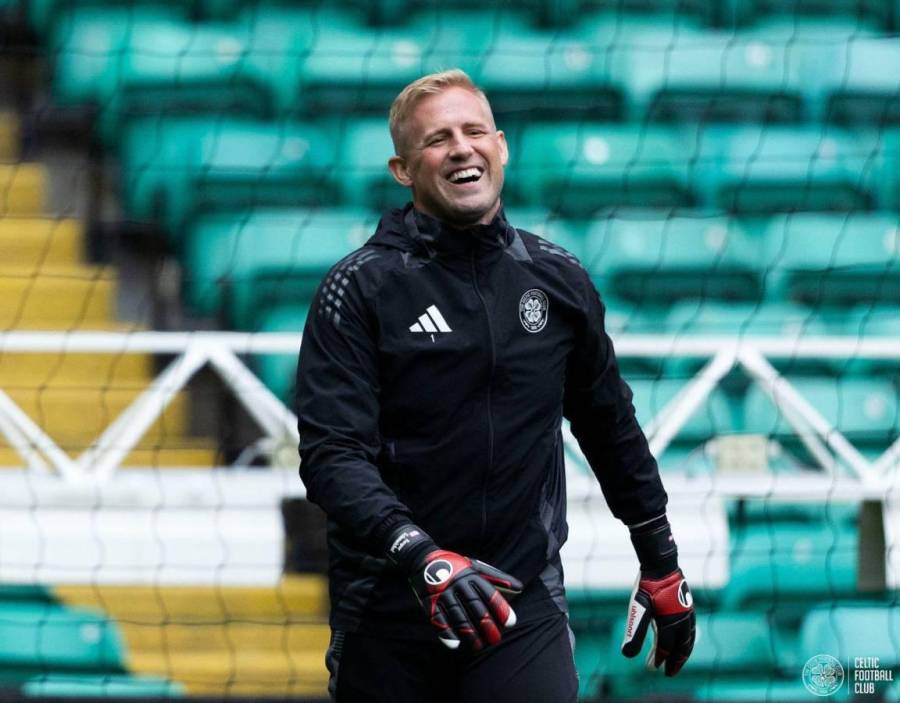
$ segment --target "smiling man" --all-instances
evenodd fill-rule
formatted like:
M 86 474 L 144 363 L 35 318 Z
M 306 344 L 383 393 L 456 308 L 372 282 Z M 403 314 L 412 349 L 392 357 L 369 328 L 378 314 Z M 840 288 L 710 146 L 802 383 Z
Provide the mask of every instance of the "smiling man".
M 406 87 L 395 100 L 388 119 L 396 153 L 387 164 L 395 179 L 412 191 L 412 204 L 385 214 L 368 244 L 335 265 L 318 290 L 303 336 L 297 384 L 302 478 L 309 498 L 328 513 L 332 639 L 327 655 L 332 700 L 342 703 L 511 700 L 520 703 L 574 703 L 578 691 L 559 551 L 567 536 L 562 421 L 566 416 L 614 514 L 628 526 L 641 569 L 629 605 L 623 654 L 637 656 L 650 624 L 657 633 L 648 661 L 673 676 L 689 657 L 694 639 L 694 611 L 665 512 L 666 495 L 603 326 L 604 308 L 586 272 L 568 251 L 508 223 L 500 201 L 508 154 L 504 133 L 496 128 L 487 98 L 461 70 L 425 76 Z

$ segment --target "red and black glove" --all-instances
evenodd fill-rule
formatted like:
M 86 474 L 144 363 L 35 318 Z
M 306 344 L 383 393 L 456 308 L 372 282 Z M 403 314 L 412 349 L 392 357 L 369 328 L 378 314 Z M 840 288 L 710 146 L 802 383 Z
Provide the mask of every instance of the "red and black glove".
M 438 549 L 427 535 L 415 526 L 405 525 L 392 533 L 388 551 L 390 558 L 400 566 L 408 570 L 410 584 L 419 602 L 438 634 L 440 641 L 450 649 L 457 649 L 463 640 L 474 651 L 501 641 L 503 630 L 516 624 L 516 616 L 503 594 L 514 596 L 522 591 L 523 585 L 516 578 L 480 561 L 462 556 L 454 552 Z
M 631 529 L 631 538 L 641 565 L 641 572 L 631 596 L 621 651 L 627 657 L 634 657 L 640 654 L 648 628 L 652 623 L 655 633 L 655 640 L 647 659 L 648 665 L 658 668 L 665 661 L 665 675 L 674 677 L 691 655 L 695 639 L 696 619 L 691 592 L 677 563 L 677 550 L 665 515 Z

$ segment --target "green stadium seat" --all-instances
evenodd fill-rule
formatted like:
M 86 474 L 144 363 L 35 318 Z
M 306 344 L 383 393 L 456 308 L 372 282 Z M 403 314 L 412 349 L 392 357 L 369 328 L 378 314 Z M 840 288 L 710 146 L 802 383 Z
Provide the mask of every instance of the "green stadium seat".
M 20 3 L 26 8 L 26 18 L 39 37 L 43 37 L 57 28 L 64 16 L 72 10 L 80 11 L 87 10 L 91 15 L 98 18 L 111 13 L 120 19 L 123 29 L 127 30 L 128 20 L 133 18 L 137 20 L 146 13 L 154 14 L 161 11 L 167 14 L 176 13 L 186 17 L 196 6 L 198 0 L 171 0 L 164 2 L 157 0 L 28 0 Z M 13 0 L 13 4 L 21 2 L 19 0 Z M 105 11 L 99 14 L 97 10 Z
M 298 358 L 297 353 L 285 354 L 257 355 L 256 360 L 256 367 L 260 378 L 270 390 L 290 407 L 292 406 Z M 298 334 L 298 349 L 300 335 L 303 330 L 309 311 L 309 305 L 303 304 L 282 303 L 265 310 L 261 315 L 257 329 L 262 332 L 289 332 Z
M 822 24 L 842 22 L 855 25 L 861 29 L 870 27 L 890 30 L 896 28 L 900 15 L 900 4 L 895 0 L 799 0 L 737 0 L 738 17 L 743 20 L 757 19 L 759 23 L 772 22 L 780 22 L 785 24 L 807 22 L 819 20 Z
M 900 78 L 897 71 L 885 68 L 900 65 L 900 37 L 881 38 L 854 38 L 836 52 L 831 63 L 832 70 L 825 88 L 827 101 L 826 115 L 829 119 L 842 123 L 900 124 Z
M 585 217 L 611 206 L 664 207 L 689 206 L 696 200 L 688 181 L 688 153 L 676 131 L 668 129 L 593 123 L 533 124 L 524 130 L 521 151 L 512 168 L 517 191 L 513 194 L 520 202 L 546 207 L 572 217 Z
M 388 208 L 402 206 L 411 199 L 411 191 L 396 182 L 388 169 L 388 161 L 395 153 L 386 118 L 382 117 L 347 121 L 339 124 L 340 142 L 338 161 L 341 169 L 339 176 L 341 199 L 345 205 L 356 207 L 366 207 L 380 212 Z
M 386 115 L 392 100 L 405 85 L 425 73 L 458 63 L 460 47 L 453 45 L 451 34 L 440 25 L 432 26 L 422 23 L 384 27 L 375 32 L 347 11 L 337 12 L 331 9 L 318 9 L 313 22 L 313 34 L 309 47 L 300 54 L 302 65 L 298 87 L 299 109 L 308 114 L 343 112 L 353 114 L 370 112 Z
M 665 333 L 680 336 L 694 335 L 741 338 L 751 337 L 776 337 L 782 339 L 797 339 L 802 337 L 827 335 L 832 331 L 821 315 L 813 309 L 787 303 L 752 303 L 724 302 L 712 299 L 697 299 L 677 302 L 671 308 L 665 322 Z M 828 373 L 833 367 L 825 360 L 799 358 L 773 359 L 772 363 L 782 372 L 797 373 Z M 673 357 L 667 360 L 666 368 L 673 376 L 695 374 L 707 360 L 682 357 Z
M 882 304 L 900 304 L 900 224 L 896 215 L 885 213 L 849 213 L 845 215 L 811 214 L 786 215 L 772 219 L 764 235 L 767 249 L 767 295 L 774 300 L 793 299 L 818 308 L 825 306 L 847 306 L 866 301 Z
M 128 216 L 134 219 L 156 219 L 162 223 L 171 239 L 177 242 L 184 227 L 192 217 L 205 211 L 238 210 L 246 207 L 322 205 L 336 200 L 335 185 L 331 179 L 336 156 L 333 137 L 330 131 L 309 123 L 293 122 L 271 123 L 240 119 L 195 119 L 161 120 L 148 118 L 126 128 L 122 143 L 122 168 L 123 198 Z
M 234 115 L 262 118 L 271 117 L 274 111 L 273 99 L 265 82 L 248 70 L 245 64 L 250 47 L 243 33 L 228 25 L 210 22 L 198 23 L 171 21 L 138 26 L 131 31 L 123 49 L 124 55 L 111 92 L 103 97 L 98 127 L 105 144 L 114 145 L 124 121 L 145 115 L 184 116 L 193 117 L 205 114 L 215 117 Z
M 132 7 L 104 7 L 104 2 L 61 13 L 55 18 L 52 31 L 48 33 L 47 50 L 53 61 L 52 91 L 54 100 L 61 105 L 94 104 L 100 110 L 118 88 L 125 61 L 127 44 L 132 33 L 140 33 L 148 28 L 176 21 L 182 17 L 177 6 L 159 3 L 143 5 L 139 3 Z
M 34 601 L 0 601 L 0 668 L 8 670 L 14 668 L 22 678 L 38 673 L 57 670 L 122 672 L 124 664 L 124 646 L 118 628 L 103 616 L 90 611 Z
M 179 683 L 152 676 L 133 676 L 125 674 L 112 674 L 96 675 L 65 673 L 49 673 L 31 678 L 22 685 L 21 691 L 25 696 L 39 698 L 166 698 L 181 697 L 185 695 L 184 687 Z
M 842 527 L 852 527 L 856 525 L 860 515 L 860 506 L 858 502 L 842 502 L 835 498 L 824 502 L 788 502 L 773 498 L 744 498 L 733 501 L 729 507 L 729 516 L 734 528 L 739 530 L 748 526 L 755 527 L 771 526 L 775 523 L 792 523 L 798 526 L 805 524 L 812 525 L 836 525 Z
M 721 387 L 717 387 L 684 425 L 676 437 L 683 442 L 703 442 L 723 433 L 733 433 L 736 429 L 736 414 L 739 409 Z M 686 385 L 686 381 L 682 379 L 662 378 L 658 379 L 629 379 L 628 383 L 633 393 L 633 403 L 637 418 L 642 427 L 646 427 L 658 414 Z
M 511 16 L 492 14 L 485 17 L 486 40 L 469 68 L 474 81 L 485 89 L 490 98 L 492 107 L 501 119 L 511 117 L 522 120 L 538 118 L 570 119 L 579 115 L 595 119 L 618 119 L 622 117 L 623 84 L 613 80 L 609 73 L 607 57 L 603 51 L 598 51 L 595 44 L 575 33 L 533 29 Z M 461 31 L 467 31 L 467 24 L 461 24 Z
M 796 674 L 769 672 L 769 675 L 756 675 L 744 678 L 740 677 L 727 680 L 713 680 L 698 686 L 692 693 L 692 700 L 728 703 L 758 703 L 762 701 L 776 701 L 780 703 L 809 703 L 812 695 L 804 685 L 800 676 Z M 845 685 L 840 690 L 828 696 L 828 701 L 845 701 L 851 699 L 850 688 Z
M 346 210 L 297 210 L 262 209 L 243 213 L 210 214 L 195 222 L 186 239 L 183 263 L 186 271 L 185 298 L 193 311 L 202 315 L 220 314 L 228 321 L 243 329 L 257 329 L 259 311 L 288 302 L 296 306 L 308 303 L 325 273 L 339 260 L 366 241 L 375 228 L 376 219 L 366 211 Z
M 503 208 L 508 220 L 514 227 L 530 232 L 543 238 L 567 251 L 580 260 L 584 254 L 585 240 L 585 228 L 582 222 L 562 218 L 551 212 L 537 208 L 513 208 Z
M 682 699 L 700 685 L 714 681 L 743 680 L 750 675 L 756 680 L 769 677 L 786 661 L 795 661 L 791 639 L 758 613 L 698 612 L 697 617 L 697 637 L 691 657 L 677 676 L 671 679 L 664 679 L 659 671 L 648 671 L 645 667 L 645 658 L 650 646 L 651 632 L 645 641 L 643 653 L 632 659 L 626 659 L 620 654 L 621 634 L 624 630 L 624 618 L 616 622 L 612 629 L 613 637 L 606 657 L 605 684 L 609 687 L 608 694 L 614 700 L 628 699 L 647 700 L 662 693 L 669 697 Z
M 882 185 L 881 192 L 881 201 L 884 208 L 889 208 L 895 211 L 900 211 L 900 128 L 885 129 L 882 133 L 884 150 L 884 159 L 878 174 L 879 181 Z
M 601 289 L 623 299 L 666 304 L 684 298 L 743 300 L 757 300 L 761 294 L 761 280 L 759 274 L 760 248 L 758 242 L 747 235 L 736 221 L 718 217 L 697 218 L 636 211 L 632 213 L 620 213 L 613 217 L 597 219 L 589 229 L 586 258 L 591 275 L 602 282 Z
M 730 134 L 718 132 L 717 138 L 722 149 L 717 158 L 704 159 L 703 171 L 709 205 L 731 211 L 758 213 L 773 211 L 834 210 L 869 210 L 876 206 L 880 187 L 875 168 L 883 159 L 884 148 L 878 134 L 872 131 L 851 131 L 833 127 L 788 127 L 769 125 L 737 127 Z
M 790 62 L 783 51 L 759 38 L 745 37 L 732 31 L 704 31 L 681 28 L 678 32 L 660 31 L 638 35 L 615 56 L 627 78 L 628 113 L 632 119 L 750 122 L 796 122 L 805 115 L 804 79 L 795 62 Z
M 875 452 L 882 451 L 897 438 L 900 427 L 900 412 L 896 389 L 889 380 L 862 377 L 820 378 L 789 377 L 787 379 L 801 396 L 858 448 L 869 447 Z M 794 435 L 793 428 L 760 385 L 754 384 L 747 392 L 744 408 L 745 427 L 748 432 L 773 436 L 790 442 Z
M 772 517 L 766 524 L 755 524 L 731 529 L 732 541 L 730 548 L 730 578 L 720 596 L 720 607 L 731 610 L 764 609 L 787 619 L 797 619 L 812 603 L 855 596 L 857 585 L 858 536 L 855 524 L 837 517 L 813 522 L 795 522 L 778 519 L 785 510 L 776 508 Z
M 829 653 L 845 662 L 847 658 L 856 656 L 877 657 L 881 669 L 896 669 L 900 664 L 900 650 L 897 645 L 900 640 L 900 612 L 895 605 L 848 604 L 813 609 L 804 619 L 801 629 L 800 640 L 801 657 L 809 657 L 822 653 Z
M 845 328 L 844 333 L 856 338 L 869 339 L 900 339 L 900 306 L 895 306 L 876 303 L 859 305 L 844 316 Z M 881 374 L 886 378 L 900 379 L 900 360 L 857 357 L 846 362 L 844 372 L 850 374 L 876 375 Z

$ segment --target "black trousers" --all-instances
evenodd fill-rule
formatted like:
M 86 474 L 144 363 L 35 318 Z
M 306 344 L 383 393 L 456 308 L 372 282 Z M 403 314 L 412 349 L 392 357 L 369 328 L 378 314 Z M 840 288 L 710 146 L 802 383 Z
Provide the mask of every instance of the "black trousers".
M 496 703 L 501 700 L 519 703 L 576 703 L 578 684 L 574 664 L 573 641 L 566 617 L 563 613 L 534 622 L 518 625 L 505 632 L 501 643 L 477 653 L 450 650 L 436 640 L 429 642 L 380 638 L 357 633 L 334 631 L 326 659 L 330 677 L 329 689 L 331 700 L 337 703 L 455 703 Z

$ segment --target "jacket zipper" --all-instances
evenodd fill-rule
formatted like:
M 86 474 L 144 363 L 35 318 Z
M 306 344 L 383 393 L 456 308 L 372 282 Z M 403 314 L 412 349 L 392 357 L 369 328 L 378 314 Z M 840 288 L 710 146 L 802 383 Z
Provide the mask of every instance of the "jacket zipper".
M 487 529 L 487 500 L 488 480 L 493 468 L 494 437 L 492 415 L 492 389 L 493 379 L 496 363 L 496 350 L 493 330 L 488 307 L 479 287 L 477 279 L 477 271 L 475 254 L 473 251 L 471 258 L 472 277 L 474 290 L 484 309 L 491 353 L 491 361 L 487 389 L 487 419 L 489 438 L 489 456 L 488 467 L 484 475 L 482 483 L 481 530 L 481 544 L 485 540 Z

